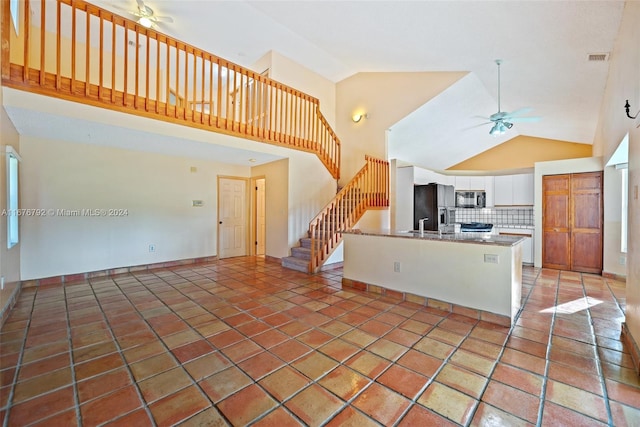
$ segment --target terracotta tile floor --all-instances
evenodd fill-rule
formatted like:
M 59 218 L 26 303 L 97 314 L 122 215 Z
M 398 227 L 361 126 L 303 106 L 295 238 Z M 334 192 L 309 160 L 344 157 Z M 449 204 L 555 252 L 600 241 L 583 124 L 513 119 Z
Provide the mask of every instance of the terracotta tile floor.
M 632 369 L 631 358 L 619 339 L 625 301 L 625 284 L 597 276 L 524 268 L 523 309 L 515 326 L 510 329 L 373 294 L 341 289 L 341 269 L 310 276 L 294 272 L 259 258 L 236 258 L 202 265 L 136 273 L 69 284 L 25 288 L 1 332 L 0 416 L 3 426 L 144 425 L 249 425 L 272 426 L 316 425 L 343 426 L 547 425 L 551 426 L 640 425 L 640 381 Z

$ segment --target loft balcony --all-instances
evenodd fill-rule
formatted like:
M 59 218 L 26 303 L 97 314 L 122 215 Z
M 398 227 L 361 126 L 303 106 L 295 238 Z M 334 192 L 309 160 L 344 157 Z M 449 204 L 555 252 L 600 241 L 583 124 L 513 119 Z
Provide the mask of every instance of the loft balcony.
M 91 4 L 80 0 L 25 0 L 18 3 L 17 19 L 12 13 L 9 1 L 3 2 L 2 43 L 2 82 L 4 86 L 122 112 L 314 153 L 336 180 L 340 177 L 340 141 L 322 114 L 318 99 L 260 74 Z

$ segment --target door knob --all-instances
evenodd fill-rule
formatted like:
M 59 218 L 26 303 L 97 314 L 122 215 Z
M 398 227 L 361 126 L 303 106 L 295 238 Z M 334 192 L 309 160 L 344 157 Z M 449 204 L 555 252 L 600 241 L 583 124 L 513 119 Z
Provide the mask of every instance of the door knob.
M 219 224 L 222 224 L 224 222 L 220 221 L 219 220 Z

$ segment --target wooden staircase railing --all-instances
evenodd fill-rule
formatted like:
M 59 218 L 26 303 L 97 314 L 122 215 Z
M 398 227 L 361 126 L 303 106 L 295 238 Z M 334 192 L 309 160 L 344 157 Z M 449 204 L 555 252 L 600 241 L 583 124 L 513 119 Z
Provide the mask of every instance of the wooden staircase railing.
M 311 240 L 311 259 L 308 270 L 313 273 L 317 272 L 342 240 L 342 232 L 353 227 L 362 216 L 367 209 L 376 208 L 384 208 L 389 206 L 389 162 L 366 156 L 366 163 L 350 182 L 340 190 L 333 200 L 328 203 L 310 223 L 309 228 L 309 236 Z
M 340 142 L 320 111 L 318 99 L 257 73 L 81 0 L 23 0 L 14 3 L 22 10 L 18 13 L 17 34 L 12 25 L 11 1 L 2 1 L 2 82 L 5 86 L 87 104 L 287 147 L 316 154 L 335 179 L 339 178 L 340 156 Z

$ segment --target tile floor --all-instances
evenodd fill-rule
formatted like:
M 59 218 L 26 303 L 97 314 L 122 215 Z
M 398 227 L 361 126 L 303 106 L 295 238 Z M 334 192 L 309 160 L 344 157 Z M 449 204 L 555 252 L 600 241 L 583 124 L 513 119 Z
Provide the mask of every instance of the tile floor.
M 183 425 L 329 426 L 566 425 L 640 425 L 640 382 L 619 337 L 625 299 L 624 284 L 597 276 L 529 268 L 524 270 L 523 309 L 516 326 L 510 329 L 373 294 L 341 289 L 341 269 L 310 276 L 281 268 L 278 264 L 255 258 L 237 258 L 208 264 L 136 273 L 69 284 L 25 288 L 1 332 L 0 417 L 4 426 Z

